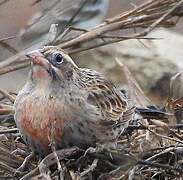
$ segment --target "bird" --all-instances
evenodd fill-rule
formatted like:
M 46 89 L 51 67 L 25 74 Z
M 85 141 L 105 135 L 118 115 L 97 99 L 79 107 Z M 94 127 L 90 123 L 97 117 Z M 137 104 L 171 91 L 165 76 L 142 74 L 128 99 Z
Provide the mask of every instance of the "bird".
M 56 46 L 45 46 L 45 47 L 32 51 L 26 55 L 30 61 L 31 66 L 27 81 L 23 88 L 19 91 L 14 104 L 14 118 L 17 126 L 21 133 L 24 140 L 36 154 L 42 157 L 52 152 L 52 146 L 56 149 L 68 148 L 75 146 L 84 149 L 91 147 L 96 147 L 97 143 L 106 144 L 114 141 L 119 137 L 121 132 L 128 126 L 129 120 L 124 114 L 129 111 L 128 99 L 113 83 L 108 80 L 101 74 L 91 69 L 83 68 L 79 68 L 70 57 L 67 52 Z
M 47 35 L 50 28 L 51 24 L 55 24 L 59 25 L 57 27 L 58 31 L 59 31 L 65 27 L 65 26 L 72 18 L 85 1 L 81 0 L 51 0 L 53 1 L 47 0 L 41 0 L 40 3 L 40 11 L 34 14 L 32 18 L 30 19 L 25 27 L 19 31 L 18 35 L 19 33 L 20 40 L 18 44 L 20 48 L 21 49 L 25 49 L 38 43 L 39 42 L 44 41 Z M 101 23 L 107 12 L 108 7 L 109 3 L 109 0 L 86 0 L 86 2 L 84 6 L 81 10 L 69 25 L 77 28 L 84 29 L 88 29 L 97 25 Z M 74 33 L 69 33 L 69 37 L 72 34 Z

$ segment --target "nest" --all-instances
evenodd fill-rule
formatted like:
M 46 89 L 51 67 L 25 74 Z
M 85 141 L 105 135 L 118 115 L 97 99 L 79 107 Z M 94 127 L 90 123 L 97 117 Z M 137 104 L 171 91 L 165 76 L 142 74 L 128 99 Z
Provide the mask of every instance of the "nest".
M 182 98 L 176 99 L 169 99 L 162 109 L 153 105 L 144 94 L 126 66 L 117 59 L 116 60 L 126 78 L 127 83 L 130 91 L 130 98 L 133 102 L 133 106 L 142 108 L 136 108 L 136 113 L 141 114 L 135 124 L 131 123 L 128 127 L 115 142 L 118 145 L 113 149 L 109 149 L 100 144 L 95 147 L 84 150 L 75 147 L 67 149 L 55 150 L 50 154 L 40 161 L 37 158 L 31 159 L 31 152 L 28 146 L 24 142 L 14 122 L 13 115 L 13 104 L 17 94 L 11 94 L 0 88 L 1 97 L 0 102 L 0 179 L 10 178 L 13 179 L 44 179 L 42 180 L 56 179 L 115 179 L 181 179 L 183 173 L 182 164 L 183 153 L 182 134 L 183 124 L 176 124 L 177 120 L 176 113 L 182 111 Z M 182 16 L 182 12 L 183 0 L 152 0 L 141 5 L 130 11 L 121 14 L 113 18 L 107 19 L 101 25 L 79 33 L 79 35 L 64 39 L 63 34 L 69 31 L 61 30 L 61 33 L 55 33 L 55 28 L 54 24 L 50 29 L 50 37 L 43 42 L 22 52 L 18 52 L 10 45 L 6 43 L 6 39 L 1 39 L 0 44 L 10 51 L 16 54 L 0 63 L 0 75 L 29 66 L 25 56 L 26 52 L 36 47 L 44 45 L 57 45 L 64 49 L 70 54 L 76 53 L 101 46 L 125 40 L 147 38 L 146 35 L 158 26 L 170 27 L 176 25 L 174 18 Z M 138 32 L 124 36 L 112 36 L 109 32 L 120 31 L 137 27 Z M 172 80 L 171 84 L 177 82 L 177 76 Z M 95 43 L 87 43 L 93 41 Z

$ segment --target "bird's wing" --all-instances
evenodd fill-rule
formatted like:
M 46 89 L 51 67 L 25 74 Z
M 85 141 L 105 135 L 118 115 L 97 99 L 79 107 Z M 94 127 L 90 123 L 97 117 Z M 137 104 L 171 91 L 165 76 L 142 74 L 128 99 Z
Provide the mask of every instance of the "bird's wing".
M 105 80 L 103 76 L 96 72 L 92 70 L 86 69 L 82 69 L 82 71 L 85 75 L 85 79 L 81 78 L 87 83 L 87 87 L 88 97 L 87 99 L 90 104 L 97 106 L 101 111 L 106 123 L 111 123 L 117 121 L 122 118 L 123 114 L 128 108 L 127 100 L 123 94 L 111 83 Z

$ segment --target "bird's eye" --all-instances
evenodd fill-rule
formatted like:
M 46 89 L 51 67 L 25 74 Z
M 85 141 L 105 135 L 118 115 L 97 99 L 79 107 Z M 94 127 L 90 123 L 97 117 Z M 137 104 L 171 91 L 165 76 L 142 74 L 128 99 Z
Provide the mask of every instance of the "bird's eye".
M 63 56 L 60 54 L 55 54 L 55 59 L 57 63 L 57 64 L 61 64 L 63 61 Z

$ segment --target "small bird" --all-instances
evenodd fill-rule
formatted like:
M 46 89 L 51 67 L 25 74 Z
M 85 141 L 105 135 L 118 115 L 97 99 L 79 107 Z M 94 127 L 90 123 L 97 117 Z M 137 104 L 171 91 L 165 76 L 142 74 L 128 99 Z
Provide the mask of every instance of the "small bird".
M 33 151 L 41 156 L 44 156 L 51 152 L 51 145 L 58 149 L 75 146 L 85 149 L 89 147 L 95 147 L 97 143 L 107 143 L 115 140 L 120 134 L 123 129 L 127 127 L 129 121 L 123 114 L 129 110 L 127 99 L 122 92 L 115 87 L 112 83 L 108 81 L 99 73 L 91 69 L 79 68 L 73 61 L 66 52 L 58 47 L 52 46 L 48 46 L 31 52 L 27 55 L 31 62 L 31 68 L 27 82 L 18 95 L 15 102 L 14 107 L 15 112 L 14 117 L 16 124 L 22 134 L 25 141 L 32 149 Z

